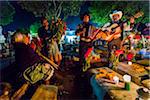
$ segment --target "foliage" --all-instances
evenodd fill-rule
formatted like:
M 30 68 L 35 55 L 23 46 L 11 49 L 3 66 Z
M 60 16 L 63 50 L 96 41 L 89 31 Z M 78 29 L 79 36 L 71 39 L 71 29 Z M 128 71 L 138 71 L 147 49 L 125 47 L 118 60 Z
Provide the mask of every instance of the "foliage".
M 92 2 L 90 7 L 89 8 L 90 14 L 91 12 L 92 20 L 95 22 L 101 24 L 99 25 L 104 25 L 106 23 L 110 20 L 109 14 L 114 10 L 116 9 L 119 10 L 123 11 L 123 16 L 122 20 L 124 20 L 129 16 L 127 15 L 131 14 L 133 15 L 139 11 L 143 11 L 144 12 L 144 16 L 137 19 L 136 21 L 138 22 L 140 21 L 145 22 L 149 22 L 149 2 L 147 1 L 95 1 L 93 2 Z
M 115 68 L 119 62 L 120 56 L 120 55 L 125 53 L 124 52 L 123 50 L 118 50 L 114 51 L 111 51 L 110 61 L 113 65 L 112 64 L 112 69 L 116 69 Z
M 1 1 L 0 4 L 0 25 L 6 25 L 12 22 L 13 22 L 13 16 L 15 13 L 15 9 L 14 8 L 9 2 L 5 1 Z
M 59 18 L 54 24 L 51 24 L 51 25 L 53 32 L 57 33 L 53 36 L 56 38 L 57 38 L 57 42 L 59 45 L 62 35 L 64 35 L 67 28 L 67 26 L 65 22 Z
M 94 48 L 88 48 L 88 49 L 84 56 L 83 66 L 82 71 L 83 69 L 83 72 L 87 71 L 87 69 L 91 67 L 91 64 L 90 66 L 92 58 L 93 54 L 92 55 L 93 49 Z
M 27 10 L 28 11 L 33 12 L 33 14 L 37 17 L 45 16 L 49 19 L 52 19 L 50 18 L 55 17 L 56 21 L 61 15 L 65 16 L 63 17 L 66 18 L 70 15 L 77 15 L 79 13 L 81 4 L 82 4 L 82 2 L 72 1 L 57 1 L 53 0 L 55 1 L 21 1 L 17 2 L 21 5 L 21 7 Z
M 33 23 L 30 27 L 30 31 L 31 35 L 32 35 L 36 36 L 38 32 L 38 30 L 41 26 L 40 22 L 37 22 Z

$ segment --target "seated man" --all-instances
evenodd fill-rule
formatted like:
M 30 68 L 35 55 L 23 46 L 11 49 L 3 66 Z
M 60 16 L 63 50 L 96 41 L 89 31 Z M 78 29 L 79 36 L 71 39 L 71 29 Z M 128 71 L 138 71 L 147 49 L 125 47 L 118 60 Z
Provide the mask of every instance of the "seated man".
M 53 74 L 54 70 L 54 68 L 38 55 L 29 45 L 29 38 L 28 36 L 23 34 L 20 32 L 16 32 L 14 35 L 14 42 L 15 56 L 15 60 L 20 72 L 24 76 L 25 80 L 32 84 L 33 84 L 41 80 L 49 80 Z

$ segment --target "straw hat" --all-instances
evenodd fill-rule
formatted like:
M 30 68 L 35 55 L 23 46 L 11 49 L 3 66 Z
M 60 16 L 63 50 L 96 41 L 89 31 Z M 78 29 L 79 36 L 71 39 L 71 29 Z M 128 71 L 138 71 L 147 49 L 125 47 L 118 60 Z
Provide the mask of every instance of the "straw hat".
M 111 12 L 113 13 L 109 15 L 112 20 L 113 15 L 114 16 L 115 15 L 119 15 L 118 21 L 120 19 L 121 19 L 123 14 L 122 11 L 113 10 L 115 11 Z

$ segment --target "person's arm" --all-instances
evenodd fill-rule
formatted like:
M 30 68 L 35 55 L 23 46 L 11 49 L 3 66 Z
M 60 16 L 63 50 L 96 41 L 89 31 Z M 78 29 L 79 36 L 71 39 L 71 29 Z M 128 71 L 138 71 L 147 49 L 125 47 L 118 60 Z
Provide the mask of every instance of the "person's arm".
M 40 39 L 42 38 L 42 34 L 41 29 L 40 27 L 38 30 L 38 35 Z
M 84 32 L 85 34 L 86 29 L 84 28 L 83 30 L 82 25 L 78 25 L 77 28 L 76 32 L 74 33 L 78 36 L 79 36 L 83 34 Z
M 107 27 L 108 29 L 108 25 L 109 27 L 111 23 L 106 23 L 102 28 L 103 31 L 108 30 Z

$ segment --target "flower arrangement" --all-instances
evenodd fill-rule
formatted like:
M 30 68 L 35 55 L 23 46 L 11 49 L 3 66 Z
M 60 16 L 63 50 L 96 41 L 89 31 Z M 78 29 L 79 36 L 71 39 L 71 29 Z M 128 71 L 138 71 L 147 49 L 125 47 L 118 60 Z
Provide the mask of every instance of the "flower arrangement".
M 92 58 L 92 54 L 93 48 L 89 48 L 85 54 L 84 57 L 85 58 L 83 63 L 83 67 L 84 66 L 82 70 L 83 70 L 84 73 L 88 68 L 92 67 L 90 65 L 90 63 Z
M 67 30 L 67 26 L 65 22 L 60 18 L 59 18 L 55 21 L 53 17 L 52 18 L 50 25 L 50 29 L 53 31 L 51 32 L 55 35 L 52 37 L 56 38 L 58 44 L 59 44 L 61 39 L 62 35 L 64 35 L 66 30 Z
M 124 54 L 124 51 L 122 50 L 115 50 L 117 51 L 112 51 L 111 54 L 110 60 L 113 65 L 112 64 L 112 69 L 116 69 L 115 68 L 119 62 L 119 58 L 121 54 Z
M 127 60 L 129 61 L 133 60 L 134 56 L 134 54 L 132 53 L 128 53 L 127 56 Z

